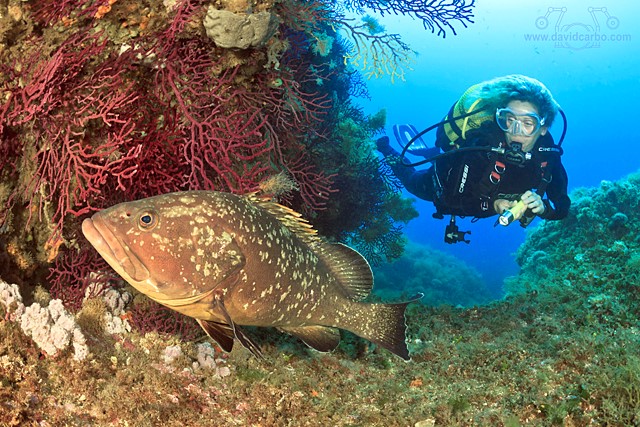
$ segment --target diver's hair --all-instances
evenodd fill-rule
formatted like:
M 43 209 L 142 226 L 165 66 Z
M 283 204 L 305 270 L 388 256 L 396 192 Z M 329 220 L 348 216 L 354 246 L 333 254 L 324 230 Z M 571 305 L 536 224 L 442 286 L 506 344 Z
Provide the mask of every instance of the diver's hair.
M 544 84 L 537 80 L 523 75 L 514 74 L 496 78 L 481 83 L 481 96 L 486 107 L 493 111 L 498 108 L 504 108 L 510 101 L 515 100 L 532 103 L 536 106 L 540 115 L 545 121 L 545 126 L 551 127 L 560 107 Z

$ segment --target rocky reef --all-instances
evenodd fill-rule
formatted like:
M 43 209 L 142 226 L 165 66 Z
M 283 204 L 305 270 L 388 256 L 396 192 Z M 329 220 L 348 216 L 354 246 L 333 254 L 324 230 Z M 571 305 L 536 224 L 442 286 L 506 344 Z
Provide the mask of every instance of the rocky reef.
M 414 242 L 409 242 L 402 256 L 388 263 L 383 264 L 374 269 L 377 294 L 387 299 L 406 299 L 419 294 L 423 295 L 421 303 L 431 306 L 448 305 L 466 307 L 485 304 L 497 298 L 488 289 L 480 273 L 472 267 L 451 255 Z
M 295 340 L 268 330 L 250 330 L 262 346 L 267 359 L 259 361 L 239 345 L 229 354 L 220 353 L 211 346 L 156 332 L 140 333 L 122 326 L 129 318 L 130 299 L 119 292 L 96 298 L 90 291 L 72 322 L 82 333 L 87 350 L 82 359 L 71 344 L 51 355 L 44 344 L 26 334 L 21 320 L 29 306 L 50 307 L 53 302 L 41 288 L 32 302 L 24 303 L 15 287 L 4 284 L 0 291 L 0 425 L 219 425 L 288 426 L 319 425 L 352 426 L 547 426 L 636 425 L 640 408 L 639 233 L 640 173 L 616 182 L 603 182 L 599 188 L 577 189 L 571 195 L 574 202 L 567 220 L 540 223 L 528 236 L 517 257 L 522 272 L 506 281 L 508 295 L 504 300 L 468 308 L 414 304 L 408 310 L 409 345 L 413 360 L 407 363 L 347 333 L 336 352 L 321 355 Z M 108 325 L 115 316 L 120 319 L 120 330 Z

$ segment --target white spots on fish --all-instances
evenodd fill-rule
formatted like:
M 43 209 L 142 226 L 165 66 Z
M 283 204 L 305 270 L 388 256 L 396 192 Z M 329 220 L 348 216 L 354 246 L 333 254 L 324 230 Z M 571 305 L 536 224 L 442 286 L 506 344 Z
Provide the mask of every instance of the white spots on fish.
M 218 208 L 213 212 L 213 216 L 223 219 L 234 217 L 236 215 L 236 211 L 229 205 L 225 204 L 220 204 Z
M 224 230 L 220 237 L 221 241 L 226 244 L 229 244 L 232 240 L 233 242 L 234 235 L 225 231 Z M 213 235 L 213 232 L 210 233 Z
M 240 234 L 236 236 L 236 240 L 238 243 L 242 245 L 246 245 L 247 244 L 247 240 L 245 236 L 246 235 Z
M 274 291 L 274 287 L 273 284 L 266 289 L 262 291 L 261 296 L 261 298 L 263 298 L 267 295 L 272 295 Z
M 171 248 L 172 241 L 169 239 L 160 235 L 160 234 L 154 232 L 154 233 L 151 234 L 151 238 L 152 238 L 154 242 L 154 247 L 157 243 L 157 246 L 160 251 L 167 252 L 172 252 L 169 250 L 167 250 L 167 248 Z
M 184 252 L 189 251 L 193 248 L 193 240 L 189 238 L 179 237 L 178 238 L 176 242 L 176 247 L 174 251 L 175 255 L 175 256 L 180 257 L 182 253 L 186 253 Z
M 175 218 L 188 217 L 192 214 L 191 209 L 186 208 L 185 206 L 178 205 L 164 210 L 163 209 L 162 216 L 164 219 Z
M 186 195 L 181 195 L 178 199 L 179 202 L 186 205 L 190 205 L 196 203 L 196 199 L 197 198 Z
M 288 295 L 290 293 L 291 289 L 289 288 L 287 291 L 283 292 L 280 296 L 280 303 L 282 303 Z

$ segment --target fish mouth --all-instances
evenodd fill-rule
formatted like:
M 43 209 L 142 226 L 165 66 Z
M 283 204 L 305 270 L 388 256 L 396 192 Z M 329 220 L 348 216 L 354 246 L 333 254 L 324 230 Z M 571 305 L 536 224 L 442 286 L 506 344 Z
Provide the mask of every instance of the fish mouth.
M 82 224 L 82 232 L 87 239 L 107 262 L 122 276 L 126 279 L 130 278 L 138 282 L 144 281 L 150 277 L 149 271 L 139 259 L 128 247 L 119 240 L 100 216 L 96 213 L 93 217 L 85 219 Z

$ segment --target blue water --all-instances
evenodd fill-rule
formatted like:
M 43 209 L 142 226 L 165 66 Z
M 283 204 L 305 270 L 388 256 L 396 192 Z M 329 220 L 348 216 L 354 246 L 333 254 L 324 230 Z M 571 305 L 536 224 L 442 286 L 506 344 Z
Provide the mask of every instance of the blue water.
M 412 123 L 420 130 L 442 119 L 452 104 L 472 84 L 495 77 L 515 73 L 528 75 L 540 80 L 549 88 L 568 116 L 568 131 L 564 144 L 563 162 L 569 176 L 569 191 L 577 187 L 596 186 L 603 180 L 616 180 L 639 169 L 640 141 L 638 119 L 640 104 L 640 33 L 636 24 L 640 18 L 640 3 L 620 0 L 586 4 L 579 0 L 540 2 L 502 2 L 495 0 L 479 0 L 474 10 L 475 23 L 466 28 L 454 23 L 458 35 L 448 34 L 445 40 L 424 30 L 420 21 L 394 16 L 379 19 L 389 32 L 398 33 L 419 54 L 404 82 L 391 83 L 387 78 L 369 81 L 371 100 L 362 104 L 367 112 L 373 113 L 383 108 L 387 110 L 387 133 L 393 141 L 392 124 Z M 442 239 L 447 220 L 432 219 L 433 205 L 419 199 L 416 204 L 421 216 L 406 226 L 406 235 L 413 240 L 452 254 L 479 270 L 490 288 L 500 289 L 503 279 L 519 271 L 512 255 L 525 238 L 526 231 L 517 225 L 493 228 L 495 217 L 471 224 L 469 219 L 458 221 L 461 230 L 472 230 L 471 244 L 446 245 Z M 551 131 L 557 140 L 562 130 L 562 121 L 559 116 Z M 557 30 L 557 34 L 570 39 L 560 43 L 549 40 Z M 566 12 L 559 22 L 562 7 Z M 428 135 L 428 142 L 433 141 L 434 135 Z

